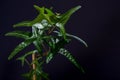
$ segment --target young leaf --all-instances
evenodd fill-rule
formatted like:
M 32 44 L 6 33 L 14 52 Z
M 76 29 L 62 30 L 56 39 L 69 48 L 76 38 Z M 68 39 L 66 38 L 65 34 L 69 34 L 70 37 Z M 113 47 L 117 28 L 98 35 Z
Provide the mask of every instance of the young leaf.
M 60 27 L 60 32 L 61 34 L 64 38 L 66 41 L 66 32 L 63 24 L 59 23 L 56 24 L 56 25 L 59 29 Z
M 44 9 L 46 8 L 42 7 L 42 8 L 36 5 L 34 5 L 34 7 L 39 13 L 44 14 Z
M 9 54 L 8 60 L 12 59 L 16 54 L 31 44 L 36 38 L 32 38 L 25 40 L 25 41 L 20 43 L 13 51 L 10 55 Z
M 40 8 L 39 6 L 35 5 L 34 6 L 34 7 L 39 13 L 37 17 L 31 22 L 32 24 L 33 26 L 33 24 L 41 22 L 44 18 L 44 7 Z
M 31 21 L 24 21 L 13 25 L 13 27 L 28 27 L 32 26 Z
M 50 16 L 46 14 L 43 15 L 46 20 L 51 24 L 52 24 L 51 19 L 50 21 Z
M 52 16 L 56 15 L 50 10 L 51 9 L 45 8 L 45 10 L 47 13 L 47 15 Z
M 77 63 L 75 59 L 66 49 L 62 48 L 61 48 L 58 53 L 62 54 L 63 55 L 71 62 L 84 73 L 84 71 L 82 67 Z
M 64 26 L 69 19 L 71 15 L 79 9 L 82 7 L 80 6 L 76 6 L 78 7 L 75 7 L 69 10 L 65 13 L 63 14 L 59 22 L 60 24 L 61 22 Z
M 30 37 L 30 32 L 20 31 L 12 31 L 14 32 L 9 32 L 4 35 L 7 36 L 13 36 L 21 38 L 26 39 Z
M 33 23 L 40 22 L 44 19 L 46 19 L 51 25 L 52 23 L 51 19 L 50 21 L 50 16 L 53 16 L 55 14 L 53 12 L 46 8 L 42 7 L 42 8 L 36 5 L 34 5 L 34 7 L 39 13 L 40 14 L 36 17 L 38 18 L 36 18 L 32 21 Z M 45 13 L 46 10 L 47 13 Z

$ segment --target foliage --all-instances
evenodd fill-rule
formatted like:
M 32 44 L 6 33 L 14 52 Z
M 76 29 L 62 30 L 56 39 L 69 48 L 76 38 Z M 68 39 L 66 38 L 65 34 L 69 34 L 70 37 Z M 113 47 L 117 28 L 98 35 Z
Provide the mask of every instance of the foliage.
M 82 70 L 82 72 L 84 72 L 83 68 L 77 63 L 75 59 L 64 47 L 66 44 L 70 43 L 72 37 L 78 40 L 82 43 L 87 47 L 87 44 L 80 38 L 76 36 L 66 33 L 65 29 L 65 25 L 69 19 L 72 14 L 80 8 L 82 7 L 80 6 L 78 6 L 71 9 L 66 12 L 67 13 L 61 14 L 57 14 L 52 12 L 52 10 L 44 7 L 40 7 L 36 5 L 34 5 L 34 7 L 39 13 L 37 17 L 31 21 L 25 21 L 18 23 L 12 26 L 15 27 L 25 27 L 32 28 L 32 31 L 28 32 L 24 31 L 15 31 L 7 33 L 6 36 L 13 36 L 24 39 L 24 41 L 19 44 L 12 52 L 9 56 L 8 59 L 10 60 L 15 56 L 21 51 L 28 46 L 32 44 L 35 46 L 35 50 L 33 50 L 24 54 L 24 55 L 16 59 L 19 60 L 22 62 L 22 66 L 24 66 L 25 62 L 28 63 L 27 61 L 27 57 L 32 54 L 39 55 L 35 57 L 35 60 L 31 61 L 30 65 L 31 67 L 33 63 L 34 64 L 36 65 L 36 69 L 35 70 L 31 69 L 28 73 L 21 75 L 25 77 L 26 77 L 27 80 L 31 80 L 33 75 L 35 74 L 37 76 L 37 80 L 40 80 L 40 78 L 44 78 L 44 79 L 48 80 L 48 76 L 44 71 L 43 73 L 42 68 L 44 63 L 49 63 L 55 56 L 55 55 L 59 54 L 63 55 L 78 68 Z

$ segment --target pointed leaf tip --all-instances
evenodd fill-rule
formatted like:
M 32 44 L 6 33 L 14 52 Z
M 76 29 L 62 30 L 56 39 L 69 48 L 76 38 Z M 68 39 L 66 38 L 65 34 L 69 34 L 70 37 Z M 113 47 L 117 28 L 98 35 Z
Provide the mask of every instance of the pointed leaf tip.
M 28 27 L 32 26 L 31 21 L 23 21 L 21 22 L 20 22 L 16 24 L 13 25 L 14 28 L 19 27 L 26 27 L 24 26 Z
M 9 60 L 12 58 L 9 56 L 8 59 Z
M 32 6 L 37 9 L 37 8 L 41 8 L 39 6 L 35 5 Z
M 72 8 L 63 14 L 62 15 L 62 16 L 59 22 L 63 24 L 64 25 L 65 25 L 73 13 L 74 13 L 81 8 L 80 4 L 79 6 L 77 6 L 73 8 Z
M 33 6 L 38 12 L 43 13 L 44 13 L 44 7 L 40 7 L 36 5 Z
M 83 6 L 78 5 L 76 8 L 77 9 L 79 9 Z

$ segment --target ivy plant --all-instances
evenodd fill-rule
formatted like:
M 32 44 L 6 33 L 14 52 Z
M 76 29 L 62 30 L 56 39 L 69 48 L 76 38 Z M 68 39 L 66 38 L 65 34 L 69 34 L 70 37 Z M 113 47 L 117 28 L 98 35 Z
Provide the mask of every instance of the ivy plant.
M 18 23 L 12 26 L 15 28 L 20 27 L 26 27 L 31 28 L 31 31 L 22 31 L 18 30 L 11 32 L 6 33 L 5 35 L 8 36 L 13 36 L 24 39 L 23 40 L 23 42 L 22 42 L 18 45 L 16 47 L 11 53 L 8 58 L 8 60 L 10 60 L 23 50 L 25 48 L 31 45 L 34 45 L 35 48 L 34 49 L 27 52 L 23 55 L 17 58 L 17 60 L 20 60 L 22 64 L 22 66 L 27 63 L 30 67 L 30 69 L 28 73 L 22 74 L 26 79 L 27 80 L 39 80 L 44 79 L 49 80 L 48 75 L 48 74 L 44 72 L 42 68 L 43 68 L 43 64 L 47 63 L 47 64 L 58 54 L 60 54 L 64 56 L 71 62 L 79 69 L 83 72 L 84 72 L 83 68 L 78 64 L 76 60 L 70 52 L 66 49 L 65 50 L 65 45 L 71 42 L 71 38 L 75 38 L 76 39 L 82 43 L 87 47 L 87 44 L 80 38 L 76 36 L 66 33 L 65 26 L 65 25 L 69 19 L 71 15 L 79 9 L 81 8 L 81 6 L 77 6 L 69 10 L 63 14 L 54 13 L 52 10 L 44 7 L 40 7 L 36 5 L 34 5 L 34 7 L 38 12 L 39 13 L 37 17 L 31 21 L 25 21 Z M 31 61 L 30 61 L 26 58 L 30 56 L 31 54 L 32 58 Z

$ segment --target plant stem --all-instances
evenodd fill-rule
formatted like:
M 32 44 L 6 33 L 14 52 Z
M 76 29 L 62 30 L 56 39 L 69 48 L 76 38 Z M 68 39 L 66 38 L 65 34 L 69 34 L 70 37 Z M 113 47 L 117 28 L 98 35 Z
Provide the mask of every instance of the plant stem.
M 56 26 L 52 26 L 54 27 L 48 31 L 48 34 L 51 34 L 53 30 L 54 30 Z
M 35 53 L 33 53 L 32 56 L 32 61 L 36 60 L 35 59 Z M 36 66 L 34 62 L 32 65 L 33 70 L 37 69 L 36 68 Z M 36 80 L 36 72 L 33 76 L 33 80 Z
M 30 67 L 30 64 L 28 60 L 26 58 L 25 61 Z

